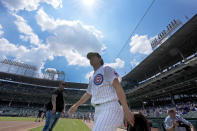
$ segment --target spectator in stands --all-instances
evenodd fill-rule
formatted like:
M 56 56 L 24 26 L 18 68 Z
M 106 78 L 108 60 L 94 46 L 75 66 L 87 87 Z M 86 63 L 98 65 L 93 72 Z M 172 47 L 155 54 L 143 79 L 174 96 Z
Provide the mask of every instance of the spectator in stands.
M 160 112 L 158 111 L 156 111 L 155 115 L 158 119 L 160 116 Z
M 44 110 L 43 108 L 40 108 L 38 112 L 37 118 L 36 118 L 35 122 L 38 122 L 36 121 L 40 122 L 42 114 Z
M 194 128 L 192 124 L 188 121 L 181 117 L 182 116 L 177 115 L 174 109 L 169 109 L 168 111 L 168 115 L 165 119 L 164 124 L 165 122 L 165 129 L 168 131 L 194 131 Z
M 43 131 L 52 131 L 54 127 L 61 115 L 61 112 L 65 113 L 65 106 L 63 92 L 65 85 L 65 83 L 61 82 L 59 86 L 52 94 L 52 96 L 49 103 L 48 103 L 46 107 L 47 109 L 46 116 L 46 120 L 45 125 L 43 129 Z
M 188 114 L 187 113 L 187 111 L 183 109 L 182 111 L 182 115 Z
M 197 111 L 197 109 L 194 104 L 193 104 L 191 108 L 191 111 Z
M 46 117 L 46 109 L 44 109 L 42 115 L 41 114 L 42 122 Z
M 148 109 L 146 111 L 148 117 L 150 115 L 150 111 Z

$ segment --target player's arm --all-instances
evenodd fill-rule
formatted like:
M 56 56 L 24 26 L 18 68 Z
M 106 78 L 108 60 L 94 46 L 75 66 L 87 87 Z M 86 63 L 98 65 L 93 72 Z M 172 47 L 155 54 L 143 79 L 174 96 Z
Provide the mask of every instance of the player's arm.
M 52 94 L 52 101 L 51 99 L 52 103 L 52 107 L 53 105 L 52 112 L 55 113 L 56 111 L 56 100 L 57 94 Z
M 194 131 L 194 126 L 191 124 L 193 123 L 191 123 L 183 118 L 184 117 L 180 117 L 181 121 L 185 124 L 189 126 L 190 126 L 191 130 L 192 131 Z
M 65 113 L 65 106 L 66 102 L 65 104 L 64 94 L 63 96 L 63 100 L 64 106 L 63 113 Z
M 174 131 L 174 127 L 170 126 L 172 127 L 167 128 L 166 131 Z
M 173 131 L 175 127 L 173 123 L 172 125 L 167 128 L 166 130 L 169 131 Z
M 78 107 L 82 104 L 86 102 L 91 96 L 91 94 L 87 93 L 85 93 L 81 98 L 75 105 Z
M 175 121 L 171 126 L 167 126 L 169 127 L 165 130 L 170 131 L 174 131 L 175 127 L 176 126 L 180 125 Z
M 132 125 L 134 125 L 134 115 L 130 110 L 127 103 L 126 96 L 121 85 L 120 84 L 118 78 L 116 78 L 114 79 L 112 84 L 115 89 L 120 102 L 122 105 L 125 117 L 128 122 Z
M 195 129 L 193 125 L 192 124 L 190 125 L 191 131 L 195 131 Z
M 179 124 L 179 123 L 175 121 L 172 123 L 171 124 L 171 120 L 167 117 L 164 122 L 166 131 L 174 131 L 176 125 L 177 127 Z
M 87 93 L 85 93 L 78 102 L 77 102 L 70 108 L 68 112 L 70 115 L 76 111 L 79 106 L 87 101 L 91 96 L 91 94 Z

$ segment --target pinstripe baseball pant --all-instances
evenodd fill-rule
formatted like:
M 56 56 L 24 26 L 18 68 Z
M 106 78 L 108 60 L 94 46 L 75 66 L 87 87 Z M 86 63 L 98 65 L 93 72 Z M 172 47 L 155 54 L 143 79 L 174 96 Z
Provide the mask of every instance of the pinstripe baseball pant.
M 94 116 L 95 123 L 93 129 L 93 131 L 114 131 L 122 124 L 123 124 L 124 115 L 123 110 L 119 103 L 117 102 L 119 101 L 113 101 L 111 102 L 105 103 L 98 106 L 95 106 L 95 118 Z

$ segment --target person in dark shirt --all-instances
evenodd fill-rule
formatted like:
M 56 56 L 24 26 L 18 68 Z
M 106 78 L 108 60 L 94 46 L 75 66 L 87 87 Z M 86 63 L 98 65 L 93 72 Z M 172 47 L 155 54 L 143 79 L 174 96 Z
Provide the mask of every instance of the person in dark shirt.
M 46 107 L 47 110 L 46 115 L 46 120 L 45 125 L 42 131 L 52 131 L 55 125 L 60 117 L 62 112 L 65 113 L 65 108 L 64 99 L 63 92 L 65 85 L 66 84 L 62 82 L 58 85 L 60 86 L 52 93 L 52 96 L 49 102 Z

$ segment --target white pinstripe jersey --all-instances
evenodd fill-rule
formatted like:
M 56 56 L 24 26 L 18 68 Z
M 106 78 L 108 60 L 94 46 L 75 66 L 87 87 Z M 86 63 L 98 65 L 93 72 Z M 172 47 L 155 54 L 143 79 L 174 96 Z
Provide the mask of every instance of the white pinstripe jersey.
M 112 68 L 108 66 L 103 67 L 102 65 L 97 71 L 96 70 L 92 76 L 91 76 L 89 80 L 89 84 L 87 89 L 87 93 L 92 95 L 91 102 L 92 105 L 105 103 L 107 102 L 119 100 L 118 99 L 115 89 L 112 85 L 114 79 L 119 77 L 118 73 Z

